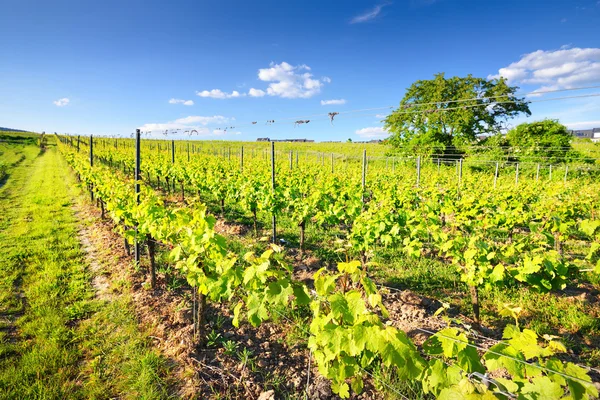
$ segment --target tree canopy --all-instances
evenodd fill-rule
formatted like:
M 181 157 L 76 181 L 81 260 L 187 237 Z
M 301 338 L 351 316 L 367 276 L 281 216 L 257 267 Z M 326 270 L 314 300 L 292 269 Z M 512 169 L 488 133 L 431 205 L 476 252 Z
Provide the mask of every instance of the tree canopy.
M 384 121 L 385 127 L 391 134 L 388 142 L 404 153 L 429 154 L 436 152 L 455 153 L 454 148 L 474 143 L 479 134 L 500 132 L 505 121 L 522 113 L 531 114 L 527 101 L 514 95 L 519 88 L 509 86 L 503 78 L 489 80 L 471 76 L 445 78 L 444 73 L 439 73 L 431 80 L 420 80 L 413 83 L 400 103 L 399 109 L 394 110 Z
M 510 130 L 507 134 L 507 140 L 512 148 L 512 152 L 520 161 L 530 160 L 550 164 L 564 162 L 566 157 L 571 153 L 571 142 L 573 138 L 571 134 L 567 128 L 556 120 L 547 119 L 545 120 L 528 123 L 523 123 Z
M 470 149 L 468 155 L 475 159 L 480 158 L 499 161 L 520 162 L 532 162 L 547 165 L 568 162 L 579 162 L 589 163 L 594 161 L 572 148 L 573 137 L 567 128 L 556 120 L 546 119 L 545 120 L 521 124 L 513 128 L 505 135 L 499 134 L 491 136 L 480 142 L 480 146 L 476 146 Z

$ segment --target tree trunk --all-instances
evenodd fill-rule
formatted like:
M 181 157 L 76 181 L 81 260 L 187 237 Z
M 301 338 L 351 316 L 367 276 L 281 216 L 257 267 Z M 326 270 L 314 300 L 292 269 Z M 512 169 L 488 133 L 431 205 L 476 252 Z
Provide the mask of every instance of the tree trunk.
M 562 244 L 560 240 L 560 233 L 556 232 L 555 232 L 554 236 L 555 244 L 555 249 L 561 256 L 562 254 Z
M 105 215 L 105 209 L 103 200 L 100 200 L 101 214 L 101 218 L 104 219 Z
M 470 289 L 471 301 L 472 303 L 475 320 L 475 321 L 478 325 L 480 322 L 480 314 L 479 301 L 478 290 L 476 286 L 470 286 L 469 289 Z
M 125 250 L 127 255 L 129 256 L 131 255 L 131 251 L 130 246 L 126 238 L 124 238 L 124 244 Z
M 257 210 L 255 209 L 252 210 L 253 214 L 253 224 L 255 236 L 258 236 L 257 223 Z
M 365 268 L 366 267 L 367 259 L 366 251 L 362 250 L 361 250 L 360 254 L 360 258 L 363 268 Z
M 205 295 L 199 292 L 195 292 L 194 295 L 197 299 L 196 304 L 197 309 L 196 310 L 196 340 L 199 345 L 202 345 L 204 338 L 204 330 L 206 307 L 206 300 Z
M 184 185 L 183 181 L 181 181 L 181 201 L 184 202 L 185 200 L 185 196 Z
M 156 278 L 155 255 L 155 245 L 154 241 L 150 235 L 147 235 L 147 242 L 148 252 L 150 263 L 151 286 L 154 289 L 156 286 Z
M 224 218 L 225 212 L 224 208 L 225 200 L 223 197 L 220 201 L 221 209 L 221 217 Z
M 170 182 L 168 177 L 165 177 L 166 185 L 166 190 L 168 194 L 170 191 Z

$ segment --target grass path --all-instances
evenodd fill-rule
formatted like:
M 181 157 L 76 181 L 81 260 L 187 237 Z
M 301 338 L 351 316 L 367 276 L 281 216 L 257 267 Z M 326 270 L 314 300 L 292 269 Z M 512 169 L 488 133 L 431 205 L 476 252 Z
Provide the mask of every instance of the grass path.
M 165 362 L 149 345 L 144 334 L 140 331 L 131 303 L 125 294 L 110 301 L 95 299 L 87 263 L 78 238 L 78 222 L 74 215 L 73 205 L 80 194 L 66 165 L 53 145 L 44 154 L 32 146 L 23 152 L 25 159 L 13 168 L 7 180 L 0 188 L 0 399 L 157 398 L 168 398 L 167 387 L 163 378 L 166 374 Z

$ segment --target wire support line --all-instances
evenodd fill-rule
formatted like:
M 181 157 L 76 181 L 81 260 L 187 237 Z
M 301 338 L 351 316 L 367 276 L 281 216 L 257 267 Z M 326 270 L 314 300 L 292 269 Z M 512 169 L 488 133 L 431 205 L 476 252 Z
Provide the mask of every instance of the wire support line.
M 502 96 L 479 97 L 464 99 L 424 103 L 407 103 L 401 106 L 408 106 L 413 107 L 417 106 L 447 104 L 470 101 L 477 101 L 512 96 L 510 95 L 500 95 Z M 519 94 L 523 96 L 535 95 L 568 91 L 585 90 L 600 88 L 600 85 L 574 88 L 543 91 L 535 91 Z M 346 114 L 392 109 L 397 106 L 389 106 L 368 108 L 339 112 L 338 115 L 348 115 Z M 329 116 L 328 112 L 327 113 L 314 114 L 306 116 L 281 118 L 277 120 L 292 120 L 325 116 Z M 484 104 L 471 105 L 472 107 L 485 105 L 486 106 L 492 105 L 495 103 L 490 103 Z M 505 102 L 506 103 L 522 102 L 520 100 L 515 101 Z M 529 103 L 538 101 L 522 101 Z M 242 126 L 238 124 L 237 126 Z M 455 109 L 462 108 L 460 107 Z
M 501 340 L 485 336 L 480 334 L 472 329 L 467 329 L 464 333 L 469 336 L 473 338 L 479 338 L 487 340 L 492 341 L 496 344 L 501 344 L 510 345 L 507 341 Z M 383 284 L 375 283 L 380 288 L 391 290 L 395 292 L 400 293 L 404 292 L 405 290 L 389 286 Z M 580 367 L 600 374 L 600 369 L 595 368 L 580 364 L 572 363 Z M 490 349 L 488 348 L 486 351 Z
M 477 107 L 491 107 L 503 104 L 524 103 L 528 104 L 564 100 L 596 97 L 600 96 L 600 93 L 593 93 L 591 94 L 577 95 L 571 96 L 555 97 L 547 99 L 527 100 L 519 100 L 501 101 L 490 103 L 483 103 L 454 107 L 440 108 L 428 110 L 415 110 L 411 109 L 394 111 L 394 115 L 405 114 L 414 114 L 416 113 L 429 114 L 459 110 Z M 308 120 L 312 123 L 317 122 L 326 122 L 330 123 L 329 113 L 322 113 L 299 117 L 288 117 L 275 120 L 271 120 L 267 126 L 271 126 L 283 123 L 277 121 L 296 121 L 302 119 L 320 117 L 326 118 L 315 120 Z M 396 108 L 398 106 L 387 106 L 361 109 L 339 112 L 338 116 L 375 111 L 387 110 Z M 223 129 L 221 131 L 231 130 L 246 126 L 255 126 L 258 124 L 251 123 L 243 123 Z M 168 130 L 162 129 L 147 130 L 143 133 L 158 132 L 169 134 Z M 173 133 L 183 133 L 184 128 L 176 128 Z M 479 100 L 482 98 L 475 98 L 471 99 L 464 99 L 464 101 L 473 100 Z M 353 116 L 363 118 L 369 115 Z M 590 87 L 579 89 L 580 90 L 594 88 L 596 87 Z M 442 104 L 450 103 L 448 102 L 439 102 Z M 295 122 L 291 122 L 291 125 L 295 125 Z M 184 130 L 193 129 L 190 127 Z M 345 117 L 347 119 L 354 117 Z M 413 103 L 417 105 L 421 103 Z
M 520 101 L 503 101 L 487 104 L 483 104 L 467 105 L 456 107 L 441 108 L 426 110 L 410 110 L 394 111 L 393 115 L 410 114 L 434 114 L 459 110 L 465 110 L 470 108 L 494 106 L 500 104 L 507 104 L 516 103 Z M 594 97 L 599 97 L 600 93 L 593 93 L 584 95 L 572 96 L 556 97 L 548 99 L 544 99 L 524 101 L 526 104 L 555 101 Z M 346 117 L 345 119 L 363 118 L 371 116 L 376 118 L 378 114 L 373 115 L 357 115 Z M 355 111 L 348 111 L 346 114 L 360 112 L 360 109 Z M 315 120 L 312 122 L 323 122 L 320 120 Z M 395 108 L 393 107 L 385 107 L 388 108 Z M 390 116 L 388 115 L 384 117 Z
M 500 340 L 488 337 L 480 334 L 472 330 L 467 330 L 466 334 L 487 340 L 495 342 L 497 344 L 503 344 L 508 346 L 511 344 L 503 340 Z M 585 365 L 576 363 L 571 363 L 573 364 L 580 367 L 581 368 L 589 370 L 597 373 L 600 374 L 600 369 L 599 369 Z
M 395 388 L 371 374 L 371 373 L 360 366 L 358 367 L 370 376 L 375 380 L 386 387 L 391 390 L 405 400 L 411 400 Z M 283 318 L 287 320 L 290 324 L 296 327 L 301 329 L 306 335 L 310 336 L 310 332 L 306 328 L 306 327 L 295 322 L 291 320 L 291 319 L 280 312 L 275 307 L 271 310 L 273 310 Z
M 551 369 L 543 366 L 525 361 L 512 356 L 501 353 L 491 350 L 485 348 L 485 347 L 462 341 L 453 337 L 430 331 L 430 330 L 417 327 L 415 329 L 433 336 L 437 334 L 439 336 L 465 345 L 485 352 L 491 354 L 506 358 L 524 365 L 538 369 L 548 373 L 556 374 L 566 379 L 580 382 L 586 385 L 593 385 L 593 383 L 580 378 L 576 377 L 557 371 Z
M 406 103 L 401 107 L 410 106 L 409 108 L 415 108 L 418 106 L 426 106 L 458 103 L 470 101 L 480 101 L 512 96 L 534 96 L 552 93 L 596 89 L 600 88 L 600 85 L 591 85 L 589 86 L 540 91 L 518 92 L 513 94 L 462 99 L 435 102 L 417 103 Z M 531 100 L 526 100 L 520 99 L 511 101 L 483 103 L 475 105 L 470 105 L 466 107 L 492 106 L 496 104 L 523 103 L 533 103 L 558 100 L 589 97 L 594 97 L 594 95 L 582 95 L 580 96 L 570 96 L 547 99 Z M 268 125 L 272 125 L 277 123 L 277 121 L 294 121 L 317 117 L 327 117 L 326 121 L 331 123 L 330 113 L 319 113 L 306 116 L 278 118 L 278 120 L 270 119 Z M 376 107 L 338 112 L 336 115 L 345 115 L 355 113 L 386 110 L 393 109 L 400 106 L 390 105 L 392 106 Z M 234 124 L 236 126 L 227 126 L 227 130 L 234 129 L 241 126 L 257 126 L 257 121 L 253 121 L 248 123 Z M 169 129 L 155 129 L 145 131 L 142 133 L 159 132 L 163 133 L 166 131 L 168 134 Z M 189 132 L 194 130 L 198 127 L 188 127 L 186 128 L 173 129 L 176 131 L 185 131 Z M 457 107 L 453 108 L 443 108 L 436 110 L 438 111 L 461 109 L 464 107 Z M 421 109 L 416 112 L 423 112 Z M 111 136 L 106 136 L 106 138 L 111 138 Z M 173 133 L 181 133 L 179 132 L 170 132 Z M 65 135 L 73 136 L 68 134 Z

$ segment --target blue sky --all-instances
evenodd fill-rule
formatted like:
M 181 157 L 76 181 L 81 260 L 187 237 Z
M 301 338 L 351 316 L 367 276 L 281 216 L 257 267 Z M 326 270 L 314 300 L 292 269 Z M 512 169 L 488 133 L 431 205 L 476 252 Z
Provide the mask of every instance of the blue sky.
M 273 138 L 304 137 L 319 140 L 361 140 L 384 137 L 380 121 L 388 106 L 397 105 L 412 81 L 432 78 L 435 73 L 487 77 L 501 73 L 525 91 L 542 88 L 559 89 L 600 84 L 600 0 L 400 0 L 381 2 L 368 0 L 342 1 L 56 1 L 0 0 L 0 51 L 0 126 L 40 131 L 81 134 L 129 135 L 138 126 L 144 130 L 195 129 L 201 138 L 232 140 L 251 140 L 266 136 Z M 533 104 L 531 120 L 553 117 L 574 128 L 600 127 L 600 97 Z M 554 97 L 600 92 L 596 90 L 560 93 Z M 383 109 L 360 113 L 342 114 L 347 111 L 374 108 Z M 293 126 L 296 119 L 311 120 L 307 125 Z M 341 112 L 330 125 L 328 112 Z M 344 104 L 320 104 L 333 100 L 343 100 Z

